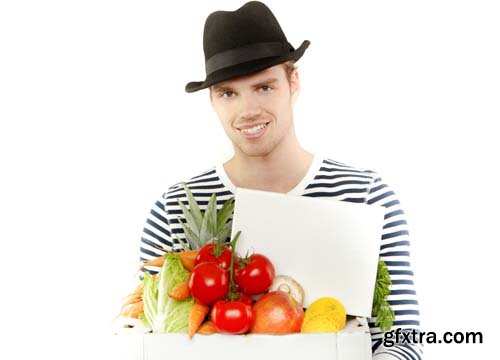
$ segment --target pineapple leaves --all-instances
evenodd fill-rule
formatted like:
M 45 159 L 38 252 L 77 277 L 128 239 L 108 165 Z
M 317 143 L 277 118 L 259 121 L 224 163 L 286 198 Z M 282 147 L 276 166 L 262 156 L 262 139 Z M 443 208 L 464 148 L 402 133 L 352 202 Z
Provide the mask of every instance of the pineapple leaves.
M 193 232 L 198 236 L 199 235 L 200 227 L 197 223 L 193 215 L 192 214 L 180 200 L 177 200 L 180 207 L 182 211 L 187 223 L 186 223 L 189 228 Z
M 194 219 L 194 223 L 198 226 L 196 228 L 198 233 L 200 232 L 203 217 L 200 209 L 193 195 L 187 186 L 186 183 L 183 183 L 184 190 L 185 190 L 188 201 L 189 206 L 192 217 Z M 184 215 L 186 214 L 185 212 Z
M 216 195 L 217 194 L 213 193 L 207 206 L 206 212 L 205 216 L 209 218 L 209 221 L 211 237 L 214 237 L 216 233 L 217 221 L 217 204 Z
M 214 236 L 221 242 L 219 243 L 224 243 L 226 239 L 230 236 L 231 232 L 232 225 L 232 221 L 230 221 L 225 224 L 224 224 L 222 228 L 218 229 L 220 231 Z
M 234 196 L 225 201 L 219 212 L 217 209 L 217 202 L 216 193 L 212 193 L 205 210 L 201 210 L 194 196 L 191 192 L 186 183 L 182 183 L 185 191 L 188 202 L 187 204 L 178 199 L 177 202 L 184 216 L 184 220 L 178 217 L 179 223 L 183 230 L 187 243 L 191 249 L 198 249 L 210 242 L 216 242 L 223 243 L 230 236 L 232 223 L 230 219 L 233 213 L 235 205 Z
M 232 197 L 225 201 L 222 207 L 217 214 L 217 229 L 220 231 L 227 221 L 232 214 L 234 209 L 234 197 Z
M 215 192 L 211 196 L 204 214 L 200 231 L 200 239 L 205 239 L 208 243 L 215 235 L 215 229 L 217 222 L 216 198 Z
M 182 240 L 180 240 L 176 233 L 172 233 L 172 234 L 175 238 L 174 243 L 174 248 L 173 246 L 174 251 L 178 251 L 176 250 L 183 251 L 194 250 L 194 248 L 191 248 L 190 244 Z M 180 223 L 182 222 L 178 216 L 179 222 Z
M 178 217 L 179 223 L 182 227 L 184 231 L 184 233 L 187 239 L 191 239 L 191 241 L 189 241 L 189 243 L 192 249 L 198 249 L 202 247 L 202 245 L 199 240 L 198 235 L 194 233 L 188 225 L 182 222 L 182 218 Z

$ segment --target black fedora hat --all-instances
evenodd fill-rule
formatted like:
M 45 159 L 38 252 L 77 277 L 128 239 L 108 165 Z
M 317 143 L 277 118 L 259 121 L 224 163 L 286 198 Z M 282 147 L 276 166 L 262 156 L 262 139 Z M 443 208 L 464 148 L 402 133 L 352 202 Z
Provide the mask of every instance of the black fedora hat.
M 287 61 L 300 59 L 310 42 L 306 39 L 297 50 L 289 43 L 277 20 L 269 8 L 264 4 L 258 1 L 252 1 L 245 4 L 235 11 L 217 11 L 212 13 L 207 17 L 204 28 L 203 41 L 206 77 L 205 81 L 190 82 L 185 86 L 185 91 L 190 93 L 207 88 L 216 83 L 236 77 L 250 74 Z

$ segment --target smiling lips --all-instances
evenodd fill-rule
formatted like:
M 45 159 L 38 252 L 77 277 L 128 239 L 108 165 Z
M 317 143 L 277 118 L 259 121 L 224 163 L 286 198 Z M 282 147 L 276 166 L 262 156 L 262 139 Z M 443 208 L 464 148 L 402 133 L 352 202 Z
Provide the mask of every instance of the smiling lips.
M 238 131 L 246 138 L 250 138 L 252 139 L 260 137 L 265 131 L 269 122 L 267 123 L 263 123 L 255 125 L 251 127 L 238 128 Z

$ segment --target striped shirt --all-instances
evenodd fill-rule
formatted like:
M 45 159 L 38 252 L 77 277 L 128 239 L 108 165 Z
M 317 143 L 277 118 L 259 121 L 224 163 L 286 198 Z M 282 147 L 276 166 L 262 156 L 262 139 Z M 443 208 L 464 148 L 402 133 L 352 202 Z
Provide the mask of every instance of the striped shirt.
M 315 156 L 306 176 L 289 194 L 320 198 L 325 198 L 370 205 L 379 205 L 386 208 L 380 248 L 380 258 L 384 260 L 388 268 L 392 281 L 391 292 L 387 299 L 395 314 L 395 320 L 391 330 L 419 330 L 419 308 L 413 280 L 414 276 L 410 262 L 410 239 L 405 214 L 395 193 L 376 172 L 367 169 L 357 168 L 323 157 Z M 179 222 L 182 212 L 177 203 L 178 199 L 187 205 L 187 199 L 181 182 L 170 187 L 155 203 L 151 210 L 143 231 L 140 248 L 140 260 L 144 261 L 160 256 L 166 251 L 176 249 L 180 241 L 185 241 L 184 232 Z M 216 193 L 218 210 L 226 200 L 234 196 L 236 189 L 225 172 L 223 165 L 219 164 L 186 181 L 201 209 L 204 210 L 212 193 Z M 382 331 L 375 324 L 376 318 L 368 318 L 372 340 L 373 359 L 422 359 L 422 345 L 410 344 L 402 344 L 384 348 Z M 154 275 L 159 269 L 153 267 L 140 269 L 139 276 L 141 281 L 145 270 Z

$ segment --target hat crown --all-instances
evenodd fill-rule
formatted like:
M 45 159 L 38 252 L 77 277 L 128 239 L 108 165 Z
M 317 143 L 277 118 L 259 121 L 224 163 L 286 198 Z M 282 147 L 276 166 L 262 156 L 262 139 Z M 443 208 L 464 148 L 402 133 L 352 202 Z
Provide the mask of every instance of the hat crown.
M 210 14 L 207 18 L 205 23 L 203 39 L 203 47 L 206 60 L 219 53 L 232 49 L 259 43 L 273 42 L 288 43 L 287 39 L 272 11 L 264 4 L 258 1 L 251 1 L 234 11 L 217 11 Z
M 205 21 L 203 37 L 203 46 L 205 58 L 205 69 L 206 77 L 204 81 L 196 81 L 187 83 L 185 89 L 188 93 L 200 90 L 222 81 L 254 73 L 290 60 L 298 61 L 310 44 L 310 40 L 304 40 L 300 46 L 296 49 L 289 43 L 276 18 L 269 8 L 264 4 L 258 1 L 250 1 L 234 11 L 217 11 L 210 14 Z

